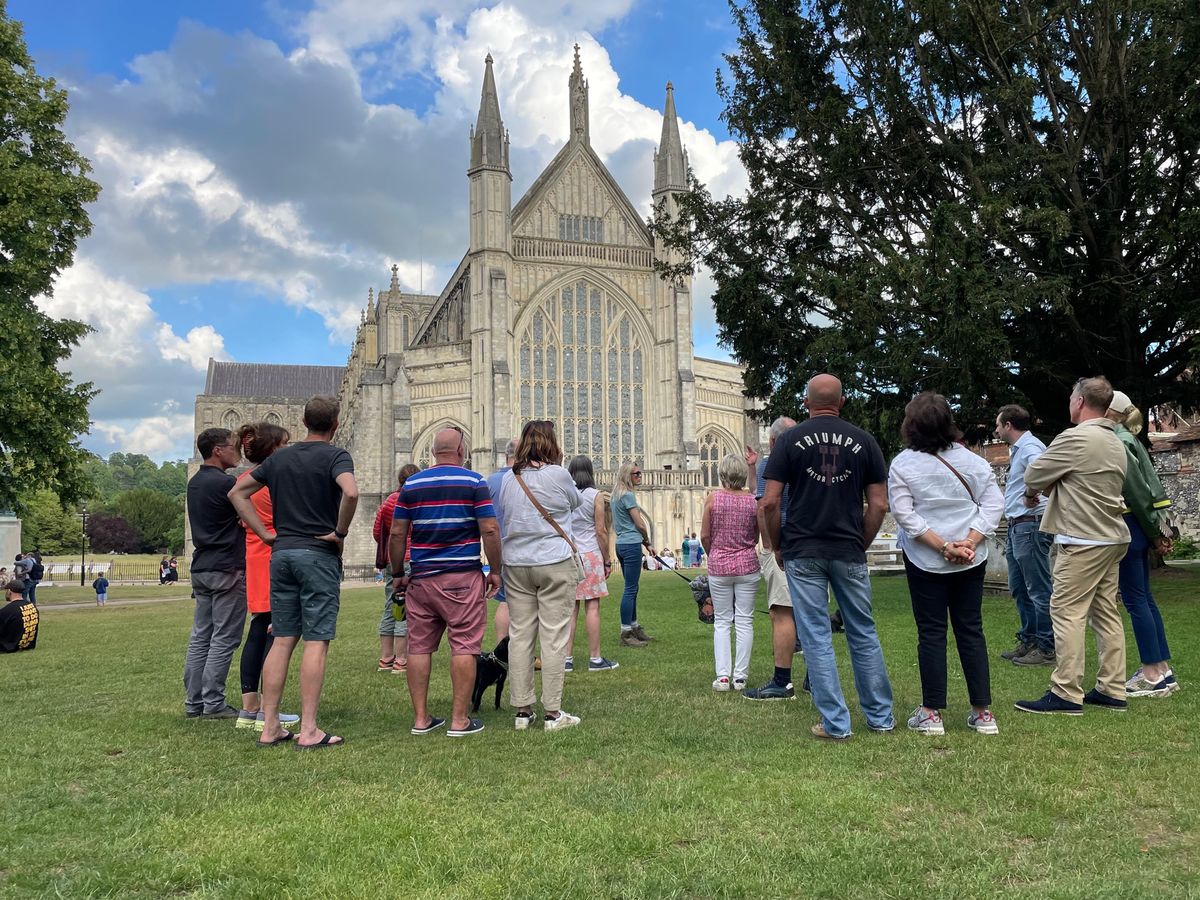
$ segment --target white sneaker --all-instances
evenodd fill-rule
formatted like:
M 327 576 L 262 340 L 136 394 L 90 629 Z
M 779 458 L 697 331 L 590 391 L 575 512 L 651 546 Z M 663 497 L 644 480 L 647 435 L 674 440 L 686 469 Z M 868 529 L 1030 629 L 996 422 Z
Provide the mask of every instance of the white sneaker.
M 732 689 L 740 692 L 746 688 L 747 679 L 743 677 L 735 677 L 732 682 Z
M 575 726 L 581 724 L 581 718 L 568 713 L 560 709 L 558 718 L 552 719 L 545 719 L 543 728 L 547 731 L 554 731 Z
M 944 726 L 943 721 L 938 711 L 927 712 L 919 706 L 908 720 L 908 728 L 927 735 L 936 736 L 944 735 Z
M 992 735 L 998 734 L 998 725 L 993 714 L 990 710 L 986 710 L 978 714 L 973 711 L 969 714 L 967 723 L 970 728 L 981 734 Z
M 527 730 L 535 718 L 532 712 L 525 714 L 517 714 L 514 719 L 515 725 L 515 730 Z
M 727 692 L 731 690 L 731 686 L 730 679 L 726 676 L 720 676 L 712 682 L 712 690 L 719 692 Z

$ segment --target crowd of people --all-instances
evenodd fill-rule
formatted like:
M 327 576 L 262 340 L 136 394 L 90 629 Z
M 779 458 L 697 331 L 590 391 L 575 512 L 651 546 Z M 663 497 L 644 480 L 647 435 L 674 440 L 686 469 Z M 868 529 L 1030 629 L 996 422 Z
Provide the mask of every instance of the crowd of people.
M 822 373 L 808 382 L 803 423 L 781 417 L 770 426 L 768 454 L 728 455 L 718 465 L 720 486 L 706 498 L 697 546 L 707 556 L 713 615 L 714 691 L 740 691 L 750 701 L 791 699 L 793 658 L 803 653 L 808 691 L 819 716 L 812 735 L 837 742 L 852 736 L 851 718 L 839 678 L 831 634 L 844 626 L 860 708 L 872 732 L 895 729 L 892 689 L 874 619 L 866 554 L 889 508 L 896 519 L 914 617 L 922 695 L 906 725 L 924 734 L 944 734 L 947 697 L 947 637 L 952 629 L 967 688 L 967 726 L 980 734 L 997 734 L 982 606 L 988 539 L 1008 517 L 1007 569 L 1019 619 L 1016 646 L 1002 656 L 1017 666 L 1053 666 L 1045 695 L 1015 704 L 1018 711 L 1080 715 L 1085 705 L 1124 711 L 1129 697 L 1166 696 L 1178 689 L 1160 615 L 1148 585 L 1149 552 L 1170 550 L 1169 502 L 1136 435 L 1142 424 L 1136 407 L 1102 378 L 1080 379 L 1068 398 L 1072 427 L 1046 446 L 1030 433 L 1030 415 L 1016 404 L 998 410 L 995 435 L 1011 445 L 1011 468 L 1002 492 L 988 463 L 965 446 L 947 400 L 933 391 L 920 394 L 906 406 L 900 435 L 905 448 L 888 465 L 874 436 L 840 417 L 844 400 L 839 379 Z M 643 470 L 632 461 L 619 468 L 611 496 L 600 490 L 590 458 L 565 459 L 551 421 L 534 420 L 507 446 L 505 467 L 487 477 L 469 470 L 463 432 L 448 427 L 435 434 L 430 467 L 405 466 L 375 517 L 376 562 L 385 584 L 378 671 L 405 675 L 413 709 L 412 734 L 468 737 L 485 729 L 469 708 L 487 622 L 487 597 L 496 600 L 494 659 L 505 665 L 515 728 L 525 731 L 539 721 L 547 732 L 578 726 L 582 718 L 564 709 L 564 687 L 580 612 L 587 635 L 589 673 L 618 669 L 601 651 L 600 607 L 614 564 L 622 569 L 619 645 L 643 649 L 653 640 L 637 618 L 642 561 L 654 554 L 649 519 L 637 501 Z M 304 408 L 305 440 L 295 443 L 278 425 L 206 430 L 197 441 L 204 464 L 188 486 L 196 611 L 184 670 L 186 716 L 229 720 L 259 732 L 259 747 L 337 748 L 346 740 L 317 726 L 328 648 L 336 633 L 342 548 L 358 503 L 351 456 L 332 444 L 340 412 L 335 398 L 315 397 Z M 772 631 L 773 675 L 761 687 L 749 687 L 755 594 L 765 580 Z M 445 636 L 450 649 L 451 709 L 441 717 L 427 707 L 433 658 Z M 279 704 L 293 652 L 302 637 L 299 716 L 280 714 Z M 251 622 L 241 660 L 241 710 L 226 703 L 224 682 L 248 612 Z M 1118 594 L 1131 616 L 1142 665 L 1128 680 Z M 1091 623 L 1101 664 L 1095 687 L 1083 692 L 1084 630 Z M 243 455 L 253 467 L 236 479 L 226 473 Z M 680 560 L 694 553 L 689 536 Z

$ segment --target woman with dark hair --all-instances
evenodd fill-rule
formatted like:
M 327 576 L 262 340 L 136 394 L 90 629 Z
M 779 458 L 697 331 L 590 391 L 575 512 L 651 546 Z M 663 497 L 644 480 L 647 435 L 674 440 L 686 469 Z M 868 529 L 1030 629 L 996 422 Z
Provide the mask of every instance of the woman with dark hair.
M 989 464 L 960 443 L 961 435 L 945 397 L 927 390 L 908 403 L 900 433 L 907 448 L 892 461 L 888 481 L 889 504 L 901 531 L 899 536 L 918 634 L 918 654 L 923 700 L 908 721 L 909 728 L 933 736 L 945 733 L 941 713 L 946 705 L 947 668 L 946 661 L 947 614 L 951 621 L 972 707 L 966 724 L 980 734 L 998 734 L 998 726 L 990 708 L 990 675 L 982 621 L 982 593 L 988 548 L 986 537 L 994 533 L 1003 510 L 1003 498 Z
M 576 589 L 574 614 L 571 620 L 565 671 L 573 671 L 573 656 L 569 654 L 573 649 L 577 623 L 581 601 L 584 607 L 589 653 L 588 672 L 617 669 L 619 664 L 602 656 L 600 649 L 600 598 L 608 596 L 607 579 L 613 566 L 609 557 L 608 498 L 595 487 L 592 460 L 583 454 L 570 459 L 568 471 L 580 493 L 581 505 L 571 513 L 571 532 L 578 548 L 583 571 L 583 579 Z
M 260 683 L 264 661 L 271 646 L 270 568 L 271 550 L 252 530 L 246 528 L 246 596 L 250 622 L 240 661 L 240 673 L 242 696 L 241 710 L 236 723 L 237 728 L 252 728 L 262 732 L 264 718 L 261 709 Z M 290 442 L 290 434 L 280 426 L 264 422 L 244 425 L 236 434 L 246 460 L 256 466 Z M 267 529 L 273 533 L 273 516 L 270 492 L 262 489 L 252 496 L 254 507 Z M 299 723 L 299 716 L 280 714 L 280 721 L 286 728 Z M 250 469 L 238 476 L 240 480 L 255 471 Z
M 510 702 L 516 710 L 515 729 L 525 730 L 533 723 L 535 645 L 540 642 L 542 657 L 542 703 L 546 731 L 576 726 L 581 720 L 561 709 L 561 701 L 574 597 L 581 576 L 575 559 L 578 549 L 571 535 L 570 516 L 583 502 L 572 478 L 561 465 L 562 456 L 551 421 L 529 421 L 522 430 L 511 471 L 504 476 L 499 499 L 505 524 L 502 537 L 503 577 L 510 618 L 509 670 Z

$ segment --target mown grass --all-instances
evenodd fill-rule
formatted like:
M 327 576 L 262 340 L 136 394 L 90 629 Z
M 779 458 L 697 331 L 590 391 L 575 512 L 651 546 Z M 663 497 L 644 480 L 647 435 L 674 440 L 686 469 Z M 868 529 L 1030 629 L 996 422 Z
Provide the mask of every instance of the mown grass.
M 1200 896 L 1200 779 L 1195 728 L 1200 694 L 1190 674 L 1200 629 L 1196 574 L 1170 572 L 1155 581 L 1184 690 L 1167 701 L 1138 701 L 1126 716 L 1090 710 L 1082 720 L 1027 716 L 1010 709 L 1014 699 L 1041 695 L 1048 672 L 995 664 L 992 685 L 1002 734 L 990 739 L 968 732 L 962 675 L 952 673 L 948 734 L 936 740 L 909 733 L 871 734 L 854 707 L 855 738 L 843 745 L 819 744 L 806 734 L 816 715 L 807 700 L 763 705 L 711 692 L 711 628 L 698 622 L 686 586 L 669 572 L 644 577 L 640 619 L 658 640 L 645 650 L 618 650 L 614 602 L 605 611 L 605 652 L 622 663 L 615 673 L 569 675 L 564 706 L 583 717 L 583 727 L 558 734 L 513 731 L 508 709 L 483 708 L 487 731 L 470 740 L 410 736 L 411 712 L 402 677 L 374 672 L 380 597 L 376 588 L 346 591 L 322 709 L 323 725 L 349 738 L 347 748 L 327 752 L 259 751 L 230 723 L 183 720 L 180 677 L 191 606 L 174 603 L 66 612 L 47 609 L 37 651 L 0 658 L 3 679 L 0 894 L 7 896 L 372 897 L 1062 897 Z M 876 580 L 877 616 L 900 715 L 919 702 L 914 632 L 903 578 Z M 1008 598 L 988 598 L 985 617 L 992 656 L 1009 645 L 1016 618 Z M 769 621 L 759 615 L 751 681 L 770 674 Z M 449 708 L 445 651 L 436 659 L 431 700 L 435 713 Z M 285 705 L 296 706 L 294 679 Z

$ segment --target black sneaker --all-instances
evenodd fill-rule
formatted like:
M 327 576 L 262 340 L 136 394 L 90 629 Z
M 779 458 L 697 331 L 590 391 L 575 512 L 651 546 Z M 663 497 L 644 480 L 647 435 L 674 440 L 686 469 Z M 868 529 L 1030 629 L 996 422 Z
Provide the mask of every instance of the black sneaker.
M 205 712 L 201 714 L 201 718 L 206 719 L 236 719 L 239 715 L 239 711 L 231 706 L 227 705 L 225 707 L 211 712 Z
M 1083 699 L 1083 704 L 1097 706 L 1118 712 L 1127 712 L 1128 704 L 1126 700 L 1111 697 L 1094 688 L 1086 693 Z
M 451 728 L 447 730 L 446 735 L 451 738 L 462 737 L 468 736 L 482 732 L 485 728 L 484 724 L 480 719 L 469 718 L 466 726 L 462 728 Z
M 794 699 L 795 695 L 794 688 L 790 683 L 782 687 L 778 685 L 771 678 L 763 687 L 747 689 L 742 692 L 742 696 L 747 700 L 762 701 L 789 700 Z
M 1047 691 L 1043 697 L 1037 700 L 1019 701 L 1014 704 L 1015 708 L 1022 711 L 1041 714 L 1057 714 L 1079 716 L 1083 714 L 1082 704 L 1078 704 L 1062 699 L 1051 691 Z

